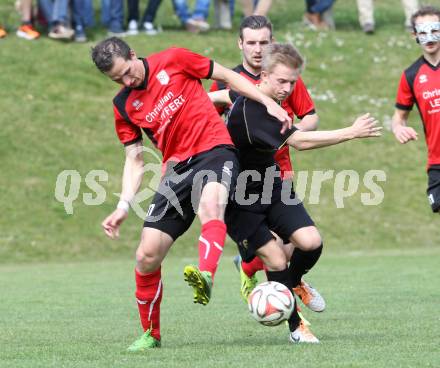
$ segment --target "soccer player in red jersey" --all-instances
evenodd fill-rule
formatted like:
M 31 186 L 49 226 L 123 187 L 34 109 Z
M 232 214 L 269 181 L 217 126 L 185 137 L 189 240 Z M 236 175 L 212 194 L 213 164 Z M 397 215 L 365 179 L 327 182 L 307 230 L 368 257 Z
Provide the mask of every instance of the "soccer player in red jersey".
M 236 66 L 233 70 L 242 75 L 255 84 L 260 83 L 263 54 L 264 48 L 273 42 L 272 25 L 267 17 L 255 15 L 244 18 L 240 26 L 238 46 L 242 53 L 242 63 Z M 315 110 L 314 104 L 300 75 L 290 94 L 281 102 L 281 106 L 287 111 L 292 119 L 296 116 L 300 121 L 295 124 L 295 128 L 305 131 L 315 130 L 318 125 L 318 116 Z M 256 272 L 264 269 L 264 265 L 258 256 L 250 262 L 242 262 L 237 256 L 234 261 L 239 270 L 241 278 L 241 293 L 245 301 L 257 283 Z M 304 281 L 300 280 L 299 284 L 295 286 L 296 293 L 308 307 L 315 311 L 323 311 L 326 303 L 319 293 Z M 284 180 L 290 180 L 293 176 L 293 170 L 288 145 L 284 145 L 276 154 L 275 158 L 280 168 L 281 175 Z M 210 88 L 211 92 L 228 88 L 224 83 L 214 82 Z M 294 250 L 293 244 L 289 244 L 285 247 L 289 260 Z M 298 265 L 304 256 L 298 247 L 295 257 Z M 224 106 L 216 106 L 217 111 L 221 114 L 227 112 Z
M 239 168 L 235 149 L 225 126 L 212 105 L 201 83 L 200 78 L 211 78 L 225 82 L 241 93 L 264 104 L 270 113 L 284 122 L 283 131 L 291 127 L 291 120 L 283 109 L 243 77 L 207 58 L 182 48 L 171 48 L 144 58 L 137 58 L 135 52 L 123 41 L 114 37 L 103 41 L 92 49 L 92 58 L 97 68 L 115 82 L 124 86 L 113 100 L 116 133 L 125 147 L 125 164 L 123 173 L 121 198 L 116 208 L 102 223 L 105 233 L 111 238 L 118 237 L 120 225 L 127 218 L 130 205 L 139 189 L 144 171 L 144 162 L 142 154 L 142 131 L 146 134 L 162 153 L 165 171 L 147 213 L 140 243 L 137 249 L 135 274 L 137 303 L 144 334 L 129 347 L 129 351 L 141 351 L 160 346 L 160 307 L 163 290 L 161 275 L 161 264 L 173 242 L 188 229 L 197 214 L 202 225 L 199 241 L 199 266 L 185 266 L 184 278 L 194 290 L 194 301 L 204 305 L 209 302 L 214 275 L 222 252 L 226 234 L 224 213 L 230 190 L 234 190 L 235 180 Z
M 422 50 L 422 56 L 403 72 L 398 89 L 395 107 L 396 108 L 392 121 L 392 130 L 396 138 L 400 143 L 404 144 L 412 140 L 417 140 L 417 134 L 415 130 L 407 125 L 409 115 L 415 103 L 418 109 L 423 122 L 426 142 L 428 149 L 428 158 L 427 162 L 428 180 L 427 196 L 433 212 L 439 212 L 440 206 L 440 9 L 432 6 L 427 6 L 414 13 L 411 19 L 414 35 Z

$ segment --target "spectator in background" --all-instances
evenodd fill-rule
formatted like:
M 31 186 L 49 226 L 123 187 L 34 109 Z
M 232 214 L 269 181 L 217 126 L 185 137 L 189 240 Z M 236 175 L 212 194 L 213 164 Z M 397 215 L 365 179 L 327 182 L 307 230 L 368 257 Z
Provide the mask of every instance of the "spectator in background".
M 94 25 L 94 13 L 92 0 L 72 0 L 72 12 L 74 27 L 74 38 L 75 42 L 87 42 L 87 37 L 85 31 L 86 28 Z
M 321 30 L 334 29 L 335 27 L 332 12 L 332 7 L 335 0 L 306 0 L 306 12 L 303 19 L 305 24 L 314 30 Z
M 194 33 L 207 32 L 210 28 L 210 24 L 206 21 L 208 17 L 210 4 L 210 0 L 197 0 L 194 6 L 194 10 L 192 14 L 190 13 L 187 0 L 173 0 L 173 4 L 176 14 L 187 31 Z
M 357 0 L 357 4 L 358 8 L 360 25 L 363 31 L 367 34 L 373 34 L 375 30 L 374 11 L 373 0 Z M 419 4 L 418 0 L 401 0 L 404 9 L 405 15 L 405 26 L 408 30 L 412 31 L 411 22 L 411 15 L 416 12 L 419 8 Z
M 39 6 L 45 18 L 48 22 L 49 28 L 49 32 L 48 36 L 53 39 L 60 40 L 69 40 L 73 38 L 74 32 L 68 25 L 68 0 L 39 0 Z
M 243 0 L 241 1 L 242 5 L 242 9 L 244 14 L 244 18 L 252 15 L 256 15 L 267 16 L 268 13 L 272 4 L 272 0 Z
M 123 0 L 101 0 L 101 20 L 103 24 L 107 27 L 109 36 L 117 36 L 122 37 L 126 35 L 123 28 L 124 16 L 124 11 Z
M 154 20 L 156 16 L 157 12 L 162 0 L 149 0 L 148 4 L 141 21 L 141 25 L 144 31 L 148 35 L 156 35 L 158 32 L 154 25 Z M 127 0 L 128 8 L 128 24 L 127 35 L 136 35 L 140 32 L 138 30 L 139 28 L 138 24 L 139 18 L 139 0 Z
M 37 39 L 41 34 L 34 29 L 32 22 L 32 12 L 33 8 L 32 0 L 20 0 L 22 1 L 17 1 L 16 6 L 21 16 L 21 25 L 17 30 L 16 35 L 21 38 L 28 40 L 33 40 Z
M 232 20 L 234 12 L 235 0 L 214 0 L 215 26 L 216 28 L 229 30 L 232 29 Z

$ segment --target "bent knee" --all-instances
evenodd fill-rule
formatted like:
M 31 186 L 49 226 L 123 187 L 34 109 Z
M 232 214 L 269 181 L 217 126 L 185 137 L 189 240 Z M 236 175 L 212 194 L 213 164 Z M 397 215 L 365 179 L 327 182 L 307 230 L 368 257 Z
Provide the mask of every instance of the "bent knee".
M 322 240 L 320 236 L 319 235 L 316 237 L 314 237 L 306 240 L 302 245 L 301 249 L 305 251 L 312 251 L 318 249 L 322 244 Z
M 204 202 L 199 203 L 198 215 L 202 224 L 212 220 L 223 220 L 224 217 L 225 205 L 216 203 Z
M 269 254 L 262 254 L 257 251 L 257 255 L 263 260 L 263 262 L 269 271 L 281 271 L 285 270 L 287 266 L 287 262 L 288 262 L 283 252 L 281 252 L 278 254 L 273 253 Z
M 301 234 L 301 236 L 299 239 L 295 239 L 296 246 L 302 250 L 305 251 L 312 251 L 317 249 L 322 246 L 322 239 L 319 233 L 316 228 L 312 228 L 314 229 L 306 232 L 308 233 Z
M 271 267 L 267 266 L 270 271 L 283 271 L 286 269 L 287 265 L 287 261 L 285 259 L 281 259 L 271 263 L 270 266 Z
M 136 252 L 136 262 L 139 267 L 145 272 L 151 272 L 157 269 L 160 265 L 160 260 L 157 254 L 155 254 L 146 250 L 141 246 L 139 246 Z

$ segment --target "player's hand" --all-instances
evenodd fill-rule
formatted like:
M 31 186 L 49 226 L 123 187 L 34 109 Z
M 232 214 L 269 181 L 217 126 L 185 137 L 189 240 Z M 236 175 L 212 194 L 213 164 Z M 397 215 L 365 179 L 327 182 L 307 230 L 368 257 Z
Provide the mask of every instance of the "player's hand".
M 127 218 L 128 214 L 127 212 L 122 209 L 118 208 L 112 213 L 107 217 L 104 220 L 101 224 L 103 228 L 106 235 L 112 239 L 118 238 L 119 236 L 119 228 L 123 221 Z
M 404 144 L 412 140 L 416 140 L 418 139 L 418 135 L 416 131 L 413 128 L 405 126 L 399 125 L 400 126 L 396 126 L 393 130 L 393 132 L 397 140 L 402 144 Z
M 266 104 L 267 112 L 271 115 L 278 119 L 282 124 L 281 134 L 292 128 L 292 120 L 284 109 L 273 100 L 269 97 Z
M 371 117 L 369 113 L 367 113 L 357 118 L 351 127 L 353 131 L 355 138 L 360 138 L 377 137 L 381 136 L 382 127 L 378 126 L 378 121 L 373 117 Z

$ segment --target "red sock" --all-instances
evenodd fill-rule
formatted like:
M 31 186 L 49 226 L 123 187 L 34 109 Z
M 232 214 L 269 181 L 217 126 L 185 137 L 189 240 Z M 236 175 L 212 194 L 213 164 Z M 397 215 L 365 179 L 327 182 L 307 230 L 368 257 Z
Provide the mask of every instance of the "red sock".
M 224 222 L 219 220 L 211 220 L 202 226 L 201 234 L 199 240 L 199 269 L 202 271 L 207 271 L 211 272 L 213 280 L 222 253 L 226 235 L 226 226 Z
M 252 277 L 256 272 L 264 269 L 264 265 L 260 258 L 256 256 L 253 260 L 248 263 L 242 261 L 241 264 L 243 271 L 248 277 Z
M 136 296 L 138 307 L 141 323 L 144 331 L 151 330 L 151 335 L 160 341 L 160 307 L 163 290 L 163 286 L 161 278 L 161 268 L 160 268 L 152 273 L 142 274 L 135 269 L 136 291 L 135 296 Z

